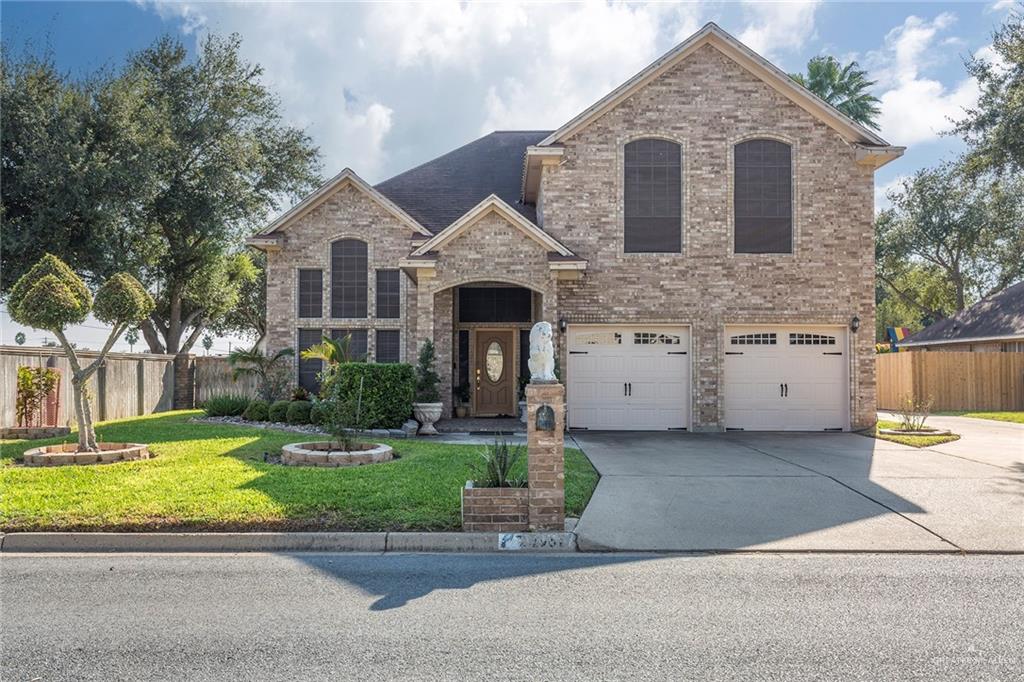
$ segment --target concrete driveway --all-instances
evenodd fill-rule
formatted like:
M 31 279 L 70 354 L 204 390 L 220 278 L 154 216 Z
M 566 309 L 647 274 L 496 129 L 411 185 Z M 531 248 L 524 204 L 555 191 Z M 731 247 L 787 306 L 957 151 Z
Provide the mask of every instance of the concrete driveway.
M 720 551 L 731 550 L 826 551 L 1024 551 L 1024 429 L 997 429 L 962 418 L 943 418 L 958 420 L 952 427 L 964 436 L 957 444 L 918 449 L 848 433 L 729 433 L 723 434 L 574 432 L 573 436 L 603 477 L 576 528 L 581 549 L 606 550 Z

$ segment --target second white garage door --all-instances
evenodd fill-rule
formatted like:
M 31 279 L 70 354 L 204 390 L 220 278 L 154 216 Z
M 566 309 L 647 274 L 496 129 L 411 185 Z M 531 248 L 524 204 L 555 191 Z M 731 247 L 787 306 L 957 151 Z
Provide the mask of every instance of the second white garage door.
M 827 430 L 848 428 L 849 391 L 847 377 L 848 354 L 845 327 L 825 327 L 761 325 L 757 326 L 729 326 L 725 328 L 724 389 L 725 425 L 726 429 L 763 430 Z
M 690 364 L 690 335 L 687 327 L 641 326 L 572 326 L 568 329 L 568 419 L 570 428 L 618 430 L 657 430 L 689 428 Z

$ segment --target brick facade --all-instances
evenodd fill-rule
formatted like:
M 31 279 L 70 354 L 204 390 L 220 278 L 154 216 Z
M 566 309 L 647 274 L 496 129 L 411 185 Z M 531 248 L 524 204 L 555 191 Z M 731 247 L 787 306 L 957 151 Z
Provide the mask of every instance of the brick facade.
M 693 383 L 694 429 L 715 429 L 722 423 L 723 407 L 720 385 L 723 378 L 724 325 L 742 323 L 848 324 L 852 317 L 860 316 L 862 331 L 853 336 L 852 368 L 855 396 L 850 415 L 855 427 L 871 425 L 875 420 L 874 313 L 873 171 L 856 163 L 853 149 L 834 131 L 712 47 L 707 45 L 567 141 L 562 165 L 545 167 L 542 181 L 544 229 L 590 262 L 584 279 L 559 285 L 559 315 L 570 322 L 691 324 L 695 361 Z M 732 145 L 748 137 L 780 138 L 793 146 L 794 192 L 794 253 L 782 255 L 732 254 Z M 682 254 L 622 254 L 622 145 L 639 136 L 661 136 L 683 144 L 684 209 Z
M 862 331 L 850 335 L 851 421 L 855 429 L 875 422 L 874 308 L 873 169 L 857 163 L 855 150 L 835 131 L 708 44 L 565 141 L 562 163 L 543 166 L 537 212 L 543 229 L 588 262 L 582 279 L 559 279 L 549 267 L 547 250 L 495 212 L 488 213 L 437 252 L 434 268 L 408 268 L 402 279 L 402 319 L 375 320 L 375 268 L 393 268 L 414 249 L 409 228 L 360 188 L 346 184 L 314 210 L 280 230 L 281 248 L 268 254 L 268 350 L 296 345 L 297 328 L 400 328 L 405 361 L 413 362 L 420 343 L 431 337 L 435 343 L 446 415 L 452 403 L 454 287 L 475 282 L 499 282 L 526 287 L 540 295 L 540 318 L 552 322 L 689 324 L 693 341 L 692 422 L 694 430 L 716 430 L 723 424 L 722 382 L 725 326 L 731 324 L 847 324 L 857 315 Z M 794 179 L 793 254 L 732 254 L 732 148 L 737 142 L 754 137 L 778 138 L 792 146 Z M 681 254 L 624 254 L 622 236 L 623 146 L 632 139 L 653 136 L 674 140 L 683 149 L 683 245 Z M 330 320 L 330 242 L 341 237 L 356 237 L 369 242 L 368 318 L 358 320 Z M 296 269 L 321 268 L 324 272 L 324 318 L 296 320 Z M 568 367 L 560 333 L 555 340 L 563 369 Z M 369 355 L 374 357 L 373 331 L 368 334 Z

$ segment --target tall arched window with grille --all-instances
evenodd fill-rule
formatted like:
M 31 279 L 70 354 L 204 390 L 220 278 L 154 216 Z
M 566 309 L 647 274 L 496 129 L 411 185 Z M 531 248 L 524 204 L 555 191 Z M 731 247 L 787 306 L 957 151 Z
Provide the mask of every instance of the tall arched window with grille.
M 627 253 L 680 253 L 682 242 L 682 209 L 681 146 L 671 141 L 653 138 L 644 138 L 627 143 L 624 148 L 624 225 L 623 250 Z
M 357 239 L 342 239 L 331 243 L 331 318 L 363 318 L 367 317 L 368 266 L 367 243 Z
M 792 253 L 793 244 L 792 165 L 791 145 L 772 139 L 750 139 L 734 146 L 734 253 Z

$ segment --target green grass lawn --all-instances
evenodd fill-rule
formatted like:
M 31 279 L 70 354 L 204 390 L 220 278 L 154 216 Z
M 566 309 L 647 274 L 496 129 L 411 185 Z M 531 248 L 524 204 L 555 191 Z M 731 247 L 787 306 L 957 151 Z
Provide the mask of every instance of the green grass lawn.
M 484 446 L 442 444 L 417 439 L 389 441 L 401 458 L 387 463 L 349 468 L 289 467 L 262 462 L 264 452 L 279 453 L 282 444 L 311 439 L 307 435 L 234 425 L 189 423 L 200 411 L 186 411 L 110 422 L 97 426 L 99 440 L 149 443 L 154 460 L 100 465 L 39 468 L 15 465 L 26 448 L 72 440 L 77 437 L 39 441 L 2 441 L 0 449 L 0 531 L 57 530 L 110 531 L 233 530 L 458 530 L 460 526 L 460 492 Z M 577 517 L 587 504 L 599 476 L 581 451 L 566 449 L 566 513 Z
M 874 437 L 880 439 L 920 448 L 928 447 L 957 440 L 961 437 L 955 434 L 927 436 L 905 435 L 896 435 L 879 433 L 878 429 L 897 429 L 901 426 L 899 422 L 893 421 L 879 420 L 875 430 Z
M 960 411 L 948 411 L 944 412 L 939 412 L 934 414 L 946 416 L 960 416 L 1024 424 L 1024 411 L 1007 411 L 1003 412 L 989 411 L 972 412 Z

